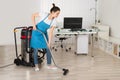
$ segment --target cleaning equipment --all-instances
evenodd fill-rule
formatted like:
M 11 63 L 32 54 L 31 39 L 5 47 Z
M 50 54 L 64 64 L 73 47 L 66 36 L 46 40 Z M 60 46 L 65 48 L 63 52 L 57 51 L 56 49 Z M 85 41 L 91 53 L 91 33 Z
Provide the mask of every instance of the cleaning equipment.
M 60 69 L 64 70 L 63 71 L 63 75 L 67 75 L 69 71 L 69 70 L 61 67 L 56 64 L 52 54 L 50 48 L 48 47 L 49 50 L 53 61 L 54 65 Z M 43 36 L 44 37 L 46 44 L 47 42 L 47 40 L 43 32 L 39 30 L 36 31 L 40 32 Z M 48 46 L 48 45 L 47 44 L 47 46 Z
M 34 64 L 33 54 L 33 50 L 30 46 L 30 43 L 32 30 L 32 26 L 28 26 L 30 27 L 18 27 L 14 28 L 14 35 L 15 45 L 16 55 L 16 59 L 14 59 L 14 63 L 18 66 L 20 65 L 27 66 L 32 66 L 33 68 Z M 16 32 L 19 30 L 17 29 L 22 29 L 21 32 L 21 53 L 22 54 L 18 55 L 17 45 Z M 46 52 L 45 53 L 45 49 L 43 49 L 39 50 L 39 54 L 40 52 L 42 55 L 43 56 L 38 56 L 38 60 L 40 64 L 43 62 L 44 56 Z
M 30 46 L 30 42 L 32 29 L 32 26 L 28 27 L 18 27 L 14 28 L 14 35 L 15 45 L 16 57 L 18 58 L 14 59 L 14 63 L 18 66 L 20 65 L 27 66 L 32 66 L 33 68 L 34 64 L 34 61 L 32 60 L 34 60 L 32 56 L 33 56 L 33 50 Z M 17 44 L 16 33 L 18 29 L 22 29 L 21 32 L 21 53 L 22 54 L 18 55 Z M 70 70 L 61 67 L 56 64 L 54 59 L 52 55 L 52 53 L 51 55 L 52 59 L 54 64 L 55 64 L 56 68 L 57 66 L 58 68 L 63 70 L 63 75 L 67 75 L 69 71 Z M 39 52 L 42 53 L 42 56 L 38 56 L 38 59 L 39 63 L 42 63 L 44 58 L 44 56 L 46 52 L 46 50 L 44 49 L 39 50 Z M 46 43 L 47 43 L 47 40 L 44 34 L 44 33 L 39 30 L 36 30 L 39 32 L 43 35 Z M 50 54 L 51 52 L 51 50 L 49 48 L 48 46 L 49 51 L 50 50 Z

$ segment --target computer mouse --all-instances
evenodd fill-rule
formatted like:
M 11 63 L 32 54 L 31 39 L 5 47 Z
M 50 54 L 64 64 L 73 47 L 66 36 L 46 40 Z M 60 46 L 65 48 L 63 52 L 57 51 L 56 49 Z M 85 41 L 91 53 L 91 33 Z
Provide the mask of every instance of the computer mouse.
M 60 29 L 56 30 L 59 32 L 60 32 Z
M 92 32 L 92 30 L 89 30 L 89 32 Z

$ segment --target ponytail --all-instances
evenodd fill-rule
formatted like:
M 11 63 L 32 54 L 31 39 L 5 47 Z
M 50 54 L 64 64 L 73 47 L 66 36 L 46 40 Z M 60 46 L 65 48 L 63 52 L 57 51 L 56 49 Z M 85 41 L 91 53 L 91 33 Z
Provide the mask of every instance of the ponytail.
M 52 4 L 54 8 L 55 6 L 54 2 L 53 4 Z
M 60 11 L 60 8 L 56 6 L 55 6 L 54 2 L 52 5 L 54 6 L 50 9 L 50 12 L 53 12 Z

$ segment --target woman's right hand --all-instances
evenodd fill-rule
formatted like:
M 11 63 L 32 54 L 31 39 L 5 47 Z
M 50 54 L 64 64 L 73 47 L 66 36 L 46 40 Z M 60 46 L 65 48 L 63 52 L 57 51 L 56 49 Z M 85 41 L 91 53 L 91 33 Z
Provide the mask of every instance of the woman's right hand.
M 36 30 L 36 26 L 33 26 L 33 30 Z

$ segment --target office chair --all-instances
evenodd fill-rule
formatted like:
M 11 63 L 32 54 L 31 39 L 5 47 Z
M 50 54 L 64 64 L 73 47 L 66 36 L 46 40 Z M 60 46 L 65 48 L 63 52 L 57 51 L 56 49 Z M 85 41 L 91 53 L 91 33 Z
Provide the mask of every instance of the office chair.
M 59 35 L 61 34 L 56 34 L 55 37 L 58 38 L 58 41 L 55 41 L 56 46 L 52 47 L 52 51 L 53 50 L 57 51 L 57 48 L 60 47 L 61 49 L 65 49 L 66 53 L 67 52 L 71 50 L 71 47 L 67 48 L 65 44 L 65 42 L 63 45 L 63 41 L 68 39 L 70 37 L 63 35 L 65 36 Z M 59 43 L 60 41 L 60 44 L 57 44 L 57 43 Z

